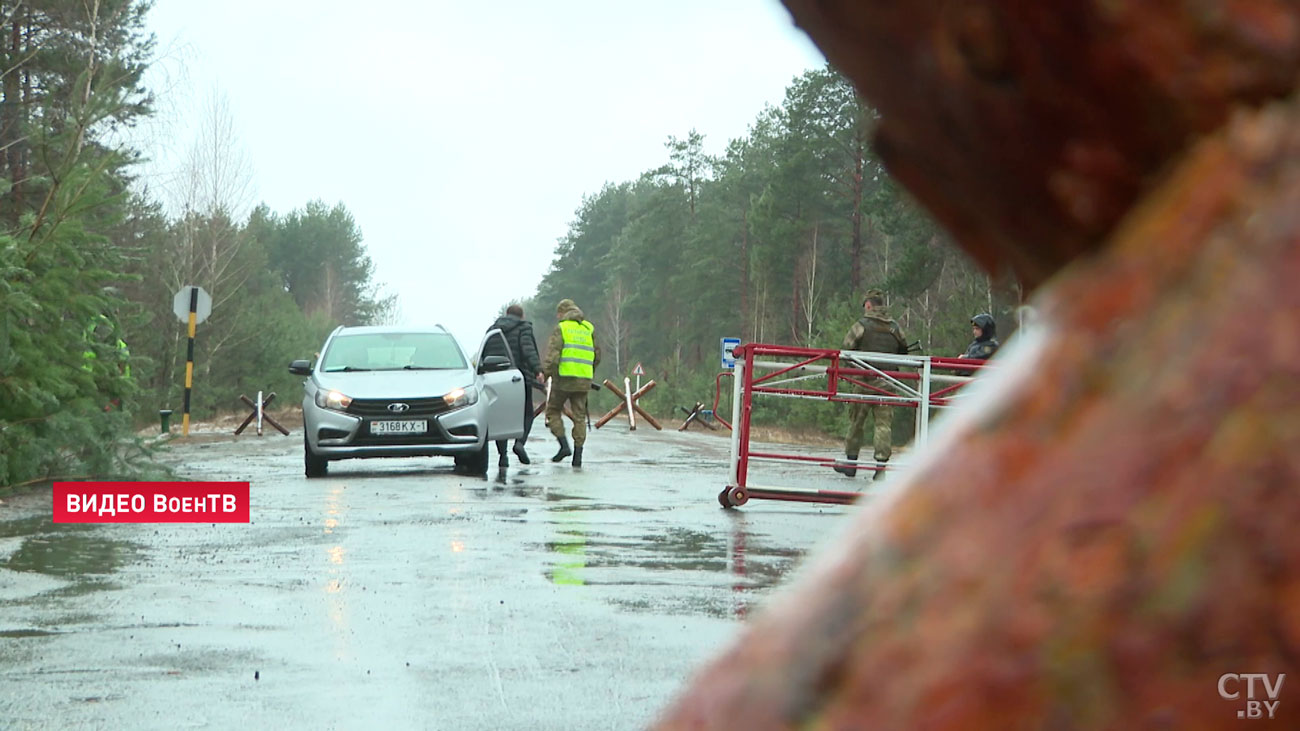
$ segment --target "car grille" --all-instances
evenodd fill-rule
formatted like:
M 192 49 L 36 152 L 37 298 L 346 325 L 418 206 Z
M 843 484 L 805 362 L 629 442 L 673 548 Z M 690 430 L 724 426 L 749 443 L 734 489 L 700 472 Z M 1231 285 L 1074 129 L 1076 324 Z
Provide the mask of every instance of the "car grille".
M 368 418 L 407 419 L 434 416 L 448 411 L 449 407 L 441 397 L 433 398 L 401 399 L 353 399 L 347 409 L 347 413 Z M 387 407 L 395 403 L 404 403 L 410 407 L 404 411 L 392 411 Z

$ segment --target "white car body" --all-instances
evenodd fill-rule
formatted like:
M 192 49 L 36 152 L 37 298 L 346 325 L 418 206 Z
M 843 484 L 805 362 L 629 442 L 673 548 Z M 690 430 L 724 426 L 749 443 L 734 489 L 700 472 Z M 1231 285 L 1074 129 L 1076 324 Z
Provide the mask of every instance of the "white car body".
M 337 328 L 327 339 L 318 362 L 295 361 L 290 371 L 305 376 L 303 406 L 305 432 L 304 455 L 308 477 L 323 476 L 328 461 L 355 458 L 439 456 L 456 456 L 458 465 L 485 472 L 488 441 L 523 436 L 524 378 L 516 363 L 504 363 L 498 355 L 483 361 L 483 347 L 491 337 L 504 338 L 498 329 L 486 334 L 475 359 L 468 358 L 463 349 L 444 328 L 374 327 Z M 413 344 L 437 344 L 436 369 L 416 364 L 394 365 Z M 344 350 L 349 348 L 347 366 L 333 365 L 345 362 Z M 463 361 L 455 364 L 457 353 Z

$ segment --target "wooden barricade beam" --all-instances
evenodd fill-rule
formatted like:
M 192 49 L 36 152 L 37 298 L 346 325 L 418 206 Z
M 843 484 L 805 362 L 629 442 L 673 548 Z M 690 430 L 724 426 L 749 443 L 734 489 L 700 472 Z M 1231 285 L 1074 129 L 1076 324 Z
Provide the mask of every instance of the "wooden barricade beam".
M 276 398 L 276 394 L 272 392 L 258 403 L 242 394 L 239 397 L 252 411 L 233 433 L 239 436 L 260 413 L 263 420 L 286 436 L 290 434 L 289 430 L 284 427 L 266 413 L 266 408 Z M 257 434 L 261 435 L 260 429 Z
M 701 416 L 704 404 L 700 402 L 696 402 L 693 409 L 688 410 L 681 406 L 677 407 L 687 415 L 686 419 L 678 429 L 678 431 L 685 431 L 693 423 L 701 424 L 711 430 L 716 431 L 718 427 L 710 423 Z
M 624 399 L 627 406 L 628 407 L 626 411 L 628 419 L 630 431 L 635 431 L 636 427 L 634 405 L 631 395 L 632 391 L 629 378 L 625 376 L 624 381 L 625 394 Z
M 550 389 L 548 380 L 548 385 L 542 391 L 544 395 L 540 400 L 534 399 L 533 417 L 535 418 L 544 414 L 547 405 L 549 401 Z M 533 389 L 535 394 L 538 392 L 538 389 Z M 528 385 L 526 388 L 530 388 Z
M 543 415 L 550 401 L 554 379 L 548 376 L 546 383 L 545 396 L 540 406 L 535 406 L 534 413 L 534 417 Z M 567 403 L 567 401 L 562 408 L 563 416 L 568 418 L 571 422 L 576 423 L 577 421 Z
M 600 418 L 595 424 L 595 428 L 600 428 L 628 407 L 628 402 L 639 416 L 658 430 L 662 430 L 662 426 L 650 415 L 636 403 L 638 399 L 653 388 L 656 384 L 655 380 L 650 381 L 634 393 L 628 394 L 606 379 L 603 385 L 617 396 L 620 400 L 619 404 Z

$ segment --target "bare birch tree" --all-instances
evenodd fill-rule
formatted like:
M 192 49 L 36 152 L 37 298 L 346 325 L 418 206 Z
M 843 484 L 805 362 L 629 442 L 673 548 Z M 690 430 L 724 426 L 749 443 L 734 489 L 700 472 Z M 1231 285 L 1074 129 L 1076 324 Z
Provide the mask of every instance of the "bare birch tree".
M 239 144 L 232 115 L 224 95 L 214 90 L 204 103 L 199 131 L 169 191 L 179 216 L 175 228 L 175 249 L 162 276 L 165 291 L 175 291 L 186 284 L 205 287 L 213 299 L 214 325 L 208 328 L 207 359 L 203 367 L 205 372 L 222 349 L 242 336 L 237 309 L 230 306 L 253 271 L 253 263 L 246 254 L 248 237 L 241 224 L 250 209 L 253 196 L 251 165 Z M 181 334 L 178 329 L 173 341 L 171 370 L 175 372 Z
M 803 259 L 803 271 L 802 286 L 799 292 L 799 300 L 803 340 L 804 344 L 811 344 L 813 340 L 814 325 L 816 319 L 822 293 L 819 286 L 818 269 L 819 237 L 820 225 L 814 224 L 810 246 Z
M 610 287 L 604 302 L 604 314 L 607 325 L 609 344 L 612 348 L 614 355 L 616 373 L 623 373 L 623 364 L 625 360 L 625 354 L 630 332 L 630 323 L 626 315 L 626 310 L 629 294 L 622 277 L 617 277 Z

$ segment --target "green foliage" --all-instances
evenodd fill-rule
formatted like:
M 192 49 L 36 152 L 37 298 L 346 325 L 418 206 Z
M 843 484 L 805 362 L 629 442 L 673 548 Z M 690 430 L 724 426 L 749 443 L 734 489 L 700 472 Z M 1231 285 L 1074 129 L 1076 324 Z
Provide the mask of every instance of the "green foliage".
M 987 309 L 1008 325 L 1015 297 L 1000 297 L 985 275 L 952 245 L 945 233 L 890 179 L 868 143 L 878 117 L 830 67 L 806 73 L 793 81 L 780 108 L 763 110 L 744 138 L 732 140 L 718 159 L 705 155 L 702 136 L 692 130 L 685 140 L 669 137 L 667 163 L 633 181 L 606 185 L 599 194 L 585 199 L 528 311 L 548 314 L 560 298 L 574 298 L 594 323 L 606 355 L 596 377 L 619 381 L 639 361 L 659 384 L 643 401 L 650 410 L 666 415 L 702 399 L 712 403 L 720 337 L 738 336 L 747 341 L 839 348 L 845 332 L 860 315 L 861 294 L 869 287 L 887 288 L 890 308 L 909 340 L 920 340 L 927 353 L 953 355 L 964 351 L 969 339 L 969 317 Z M 792 400 L 781 400 L 756 412 L 758 422 L 800 424 L 836 435 L 843 429 L 843 410 Z M 910 414 L 898 417 L 900 434 L 910 432 Z M 551 324 L 539 316 L 539 330 Z
M 183 284 L 203 285 L 214 297 L 213 313 L 196 338 L 196 385 L 192 412 L 196 417 L 239 407 L 238 394 L 277 390 L 283 404 L 298 399 L 300 384 L 285 368 L 292 358 L 308 357 L 336 324 L 366 324 L 388 316 L 394 301 L 376 296 L 360 232 L 345 207 L 314 202 L 283 217 L 259 207 L 246 222 L 234 220 L 221 202 L 169 218 L 155 202 L 128 194 L 131 162 L 139 152 L 114 144 L 114 132 L 149 113 L 151 100 L 140 83 L 153 43 L 142 20 L 149 4 L 141 0 L 100 0 L 94 3 L 56 2 L 11 4 L 0 15 L 5 44 L 0 44 L 0 448 L 0 487 L 61 477 L 106 478 L 153 474 L 146 445 L 132 434 L 134 426 L 156 423 L 158 407 L 180 408 L 186 344 L 185 329 L 172 312 L 172 295 Z
M 148 48 L 138 2 L 108 0 L 91 7 L 73 2 L 17 6 L 3 17 L 9 42 L 0 53 L 3 85 L 0 89 L 0 177 L 7 192 L 0 209 L 0 445 L 0 486 L 57 476 L 121 475 L 140 452 L 118 439 L 130 424 L 121 407 L 136 391 L 125 352 L 118 344 L 124 265 L 122 253 L 104 232 L 121 220 L 125 153 L 102 144 L 105 133 L 147 111 L 147 97 L 138 86 L 142 59 Z
M 136 238 L 142 242 L 139 271 L 142 287 L 133 293 L 141 304 L 131 354 L 143 363 L 141 406 L 149 414 L 160 408 L 179 409 L 183 400 L 185 359 L 188 345 L 185 329 L 172 312 L 172 293 L 181 286 L 172 279 L 203 286 L 215 299 L 211 317 L 197 328 L 191 412 L 194 418 L 206 418 L 220 411 L 243 410 L 239 395 L 254 396 L 257 391 L 276 392 L 279 405 L 291 404 L 300 397 L 301 379 L 286 372 L 290 360 L 311 357 L 330 330 L 341 324 L 371 324 L 382 317 L 392 302 L 375 299 L 370 279 L 372 266 L 361 244 L 361 234 L 343 205 L 328 208 L 314 201 L 301 210 L 279 217 L 264 206 L 256 208 L 242 226 L 224 219 L 224 214 L 192 215 L 173 222 L 141 205 Z M 217 266 L 193 259 L 177 241 L 222 241 L 227 250 Z
M 349 211 L 341 203 L 329 208 L 323 201 L 315 200 L 283 217 L 277 217 L 263 206 L 253 212 L 248 225 L 249 231 L 262 242 L 270 268 L 279 274 L 283 286 L 300 310 L 310 316 L 316 314 L 351 325 L 370 323 L 381 319 L 392 306 L 392 299 L 377 299 L 371 284 L 373 266 L 362 245 L 362 235 Z

